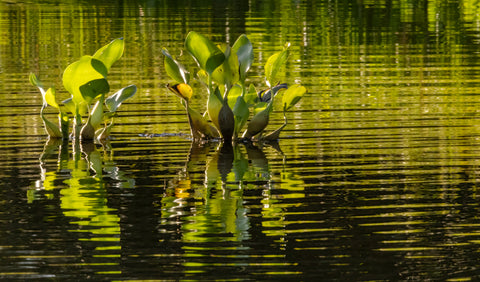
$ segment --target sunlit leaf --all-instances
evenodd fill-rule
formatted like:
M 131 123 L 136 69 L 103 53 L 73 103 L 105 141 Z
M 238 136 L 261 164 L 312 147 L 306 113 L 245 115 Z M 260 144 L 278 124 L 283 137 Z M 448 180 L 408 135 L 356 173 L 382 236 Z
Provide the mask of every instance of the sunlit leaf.
M 255 115 L 262 111 L 266 109 L 269 104 L 270 103 L 264 102 L 260 102 L 258 103 L 254 106 L 253 113 Z
M 65 88 L 72 96 L 75 104 L 79 104 L 84 101 L 89 103 L 98 96 L 109 92 L 109 85 L 106 79 L 107 70 L 104 64 L 100 61 L 90 56 L 84 56 L 78 61 L 73 63 L 66 68 L 63 75 L 63 83 Z
M 217 83 L 223 85 L 231 86 L 235 84 L 239 79 L 239 62 L 236 53 L 231 51 L 231 47 L 226 44 L 222 44 L 221 49 L 224 54 L 225 58 L 222 64 L 215 69 L 212 74 L 212 79 Z
M 193 94 L 193 91 L 189 84 L 180 83 L 180 84 L 171 85 L 167 84 L 167 88 L 173 93 L 184 100 L 189 101 Z
M 185 42 L 185 47 L 188 52 L 192 55 L 200 67 L 206 71 L 207 73 L 211 75 L 215 69 L 223 63 L 225 59 L 224 53 L 213 43 L 209 39 L 198 33 L 191 31 L 187 36 Z
M 238 97 L 242 95 L 242 87 L 238 85 L 234 85 L 230 90 L 228 94 L 228 102 L 229 106 L 233 109 L 236 103 Z
M 40 88 L 39 89 L 43 96 L 45 92 L 45 91 L 43 87 L 43 84 L 37 77 L 34 73 L 30 73 L 29 77 L 30 83 L 38 88 Z
M 276 84 L 277 84 L 276 77 L 281 68 L 285 63 L 287 60 L 289 53 L 289 48 L 290 44 L 288 42 L 284 47 L 283 51 L 278 52 L 271 56 L 267 61 L 265 65 L 265 75 L 267 82 L 268 86 L 271 87 Z
M 69 98 L 65 100 L 61 103 L 67 108 L 68 111 L 74 115 L 75 115 L 75 110 L 77 106 L 80 115 L 82 116 L 86 114 L 88 110 L 88 108 L 86 102 L 82 102 L 79 104 L 75 105 L 73 98 Z
M 246 35 L 242 34 L 236 41 L 233 45 L 232 48 L 235 52 L 238 58 L 239 64 L 239 70 L 240 80 L 244 82 L 246 75 L 247 71 L 249 70 L 252 64 L 254 59 L 253 48 L 252 44 Z
M 207 103 L 207 112 L 209 117 L 217 129 L 220 130 L 220 125 L 218 120 L 218 116 L 221 109 L 223 105 L 223 100 L 220 93 L 220 91 L 217 86 L 216 88 L 213 92 L 209 94 L 209 97 Z
M 56 101 L 56 96 L 55 89 L 53 88 L 49 88 L 45 93 L 44 99 L 47 104 L 58 109 L 60 108 Z
M 122 56 L 124 49 L 124 42 L 123 38 L 119 38 L 114 40 L 108 44 L 97 50 L 93 57 L 94 58 L 103 62 L 104 66 L 105 66 L 107 71 L 109 70 L 115 61 L 116 61 Z
M 164 55 L 164 62 L 166 73 L 174 80 L 178 83 L 184 83 L 188 84 L 189 82 L 190 75 L 189 73 L 182 64 L 181 64 L 172 57 L 167 50 L 168 49 L 163 48 L 162 52 Z
M 126 100 L 130 98 L 136 94 L 137 88 L 135 85 L 131 85 L 121 89 L 114 94 L 105 99 L 105 103 L 107 107 L 107 109 L 111 112 L 115 112 L 122 103 Z
M 242 129 L 247 121 L 249 116 L 249 111 L 248 106 L 243 97 L 242 96 L 238 96 L 233 111 L 235 119 L 235 136 L 240 133 Z
M 91 124 L 95 130 L 99 128 L 100 125 L 103 121 L 103 104 L 100 100 L 98 101 L 97 101 L 92 109 L 91 113 L 89 117 L 89 120 Z
M 306 92 L 306 88 L 305 87 L 298 84 L 296 84 L 291 86 L 286 90 L 284 91 L 282 99 L 283 110 L 286 111 L 293 107 L 303 96 Z

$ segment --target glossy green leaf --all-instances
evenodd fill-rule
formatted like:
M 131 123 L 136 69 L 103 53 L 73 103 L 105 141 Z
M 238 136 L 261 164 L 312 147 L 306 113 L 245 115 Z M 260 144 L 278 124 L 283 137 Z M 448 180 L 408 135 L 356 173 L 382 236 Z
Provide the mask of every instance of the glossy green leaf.
M 220 125 L 218 120 L 218 116 L 221 109 L 223 105 L 223 100 L 220 93 L 218 86 L 213 92 L 209 94 L 209 97 L 207 103 L 207 112 L 210 119 L 218 130 L 220 130 Z
M 287 60 L 289 53 L 289 48 L 290 44 L 288 42 L 284 47 L 283 51 L 278 52 L 271 56 L 267 61 L 265 65 L 265 75 L 267 82 L 267 86 L 271 87 L 276 84 L 277 84 L 276 77 L 281 68 L 285 63 Z
M 229 106 L 233 109 L 237 101 L 237 98 L 242 95 L 242 87 L 238 85 L 234 85 L 229 91 L 228 95 L 228 102 Z
M 234 133 L 236 137 L 239 134 L 246 123 L 248 119 L 249 115 L 249 111 L 248 106 L 243 97 L 242 96 L 238 96 L 233 111 L 235 119 L 235 129 Z
M 105 66 L 107 71 L 110 69 L 113 64 L 114 63 L 122 56 L 124 49 L 124 42 L 123 38 L 119 38 L 114 40 L 108 44 L 97 50 L 93 57 L 94 58 L 103 62 L 104 66 Z
M 284 91 L 282 99 L 283 110 L 286 111 L 293 107 L 303 96 L 306 92 L 306 88 L 305 87 L 298 84 L 296 84 L 291 86 L 286 90 Z
M 213 43 L 209 39 L 198 33 L 191 31 L 187 36 L 185 42 L 185 47 L 188 52 L 192 55 L 200 67 L 206 71 L 207 73 L 211 75 L 215 69 L 223 63 L 225 59 L 224 53 Z
M 135 85 L 130 85 L 128 86 L 123 88 L 118 91 L 114 94 L 105 99 L 105 103 L 107 107 L 107 109 L 111 112 L 115 112 L 122 103 L 126 100 L 130 98 L 136 94 L 137 88 Z
M 97 101 L 92 109 L 91 113 L 89 117 L 89 121 L 95 130 L 96 130 L 99 128 L 103 121 L 103 104 L 101 100 Z
M 55 98 L 56 98 L 56 93 L 54 88 L 49 88 L 45 93 L 44 97 L 43 97 L 46 103 L 51 106 L 55 108 L 60 109 L 60 108 Z
M 65 88 L 71 95 L 75 104 L 79 104 L 84 101 L 89 103 L 98 96 L 109 92 L 109 85 L 106 79 L 107 70 L 104 64 L 100 61 L 90 56 L 84 56 L 78 61 L 73 63 L 66 68 L 63 75 L 63 84 Z
M 162 51 L 164 55 L 164 64 L 166 72 L 170 77 L 178 83 L 183 83 L 187 84 L 189 83 L 190 75 L 183 65 L 174 59 L 164 47 Z
M 253 45 L 245 34 L 242 34 L 235 42 L 232 47 L 233 50 L 236 54 L 238 58 L 239 64 L 239 73 L 241 81 L 245 81 L 247 71 L 249 70 L 254 60 Z
M 227 88 L 233 85 L 238 82 L 239 78 L 239 62 L 236 53 L 231 51 L 231 47 L 226 44 L 222 44 L 221 49 L 224 54 L 225 58 L 224 62 L 212 72 L 212 79 L 217 83 L 223 85 L 227 85 Z

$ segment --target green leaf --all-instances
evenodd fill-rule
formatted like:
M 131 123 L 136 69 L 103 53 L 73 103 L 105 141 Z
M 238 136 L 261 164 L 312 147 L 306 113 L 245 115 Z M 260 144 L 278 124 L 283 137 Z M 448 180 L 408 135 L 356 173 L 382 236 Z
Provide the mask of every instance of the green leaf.
M 81 103 L 76 105 L 75 104 L 73 101 L 73 98 L 69 98 L 65 100 L 61 103 L 67 108 L 68 111 L 74 115 L 76 114 L 76 107 L 78 107 L 79 114 L 82 116 L 86 114 L 88 110 L 87 104 L 84 102 Z
M 256 104 L 255 105 L 253 111 L 254 115 L 258 114 L 260 112 L 265 110 L 269 104 L 270 103 L 264 102 L 260 102 Z
M 122 56 L 124 49 L 124 42 L 123 38 L 119 38 L 114 40 L 108 44 L 97 50 L 93 57 L 94 58 L 102 62 L 105 66 L 107 70 L 108 71 L 111 67 L 115 61 L 116 61 Z
M 276 84 L 277 84 L 276 77 L 280 69 L 286 61 L 288 57 L 289 53 L 289 48 L 290 44 L 288 42 L 284 47 L 283 51 L 275 53 L 275 54 L 270 57 L 267 61 L 265 65 L 265 74 L 268 86 L 271 87 Z
M 42 92 L 43 88 L 43 84 L 42 83 L 37 77 L 34 73 L 30 73 L 29 77 L 30 83 L 34 86 L 38 87 Z
M 223 105 L 223 100 L 219 90 L 217 86 L 216 89 L 210 93 L 207 102 L 207 112 L 210 119 L 218 130 L 220 130 L 220 126 L 218 118 L 219 114 L 220 111 Z
M 130 85 L 128 86 L 123 88 L 116 92 L 116 93 L 105 99 L 105 103 L 107 107 L 110 112 L 115 112 L 122 103 L 126 100 L 130 98 L 136 94 L 137 88 L 135 85 Z
M 103 104 L 101 100 L 100 100 L 96 102 L 93 108 L 89 117 L 89 121 L 94 129 L 95 130 L 97 130 L 100 126 L 103 120 Z
M 232 139 L 234 132 L 235 120 L 234 115 L 232 110 L 229 106 L 227 100 L 224 100 L 221 108 L 218 115 L 218 120 L 220 128 L 221 135 L 225 142 L 230 142 Z
M 247 92 L 244 96 L 244 98 L 245 102 L 249 105 L 255 105 L 257 102 L 258 98 L 257 91 L 254 85 L 252 84 L 251 83 L 247 91 Z
M 250 138 L 260 133 L 265 129 L 269 122 L 269 115 L 271 111 L 272 106 L 272 103 L 266 103 L 262 102 L 257 104 L 254 110 L 254 114 L 255 113 L 253 117 L 248 124 L 247 129 L 242 137 L 246 138 Z
M 65 89 L 71 94 L 75 104 L 79 104 L 84 101 L 88 104 L 99 95 L 108 93 L 109 89 L 109 85 L 106 79 L 107 70 L 104 64 L 100 61 L 90 56 L 84 56 L 78 61 L 73 63 L 66 68 L 63 75 L 63 82 Z
M 187 84 L 189 83 L 190 75 L 189 73 L 182 64 L 181 64 L 172 57 L 167 50 L 168 49 L 163 48 L 162 52 L 164 55 L 164 63 L 165 69 L 168 75 L 174 80 L 179 83 L 183 83 Z
M 188 52 L 193 56 L 199 66 L 211 75 L 215 69 L 223 63 L 225 59 L 224 53 L 207 38 L 200 34 L 192 31 L 187 35 L 185 42 L 185 47 Z
M 60 130 L 59 126 L 53 123 L 47 119 L 44 115 L 43 111 L 45 107 L 42 107 L 40 114 L 41 117 L 44 123 L 44 126 L 47 133 L 50 137 L 55 138 L 62 138 L 63 136 L 62 132 Z
M 248 119 L 249 115 L 249 111 L 248 106 L 243 97 L 238 95 L 233 111 L 235 119 L 235 127 L 234 133 L 236 137 L 239 134 L 246 123 Z
M 303 96 L 306 92 L 306 88 L 305 87 L 298 84 L 296 84 L 291 86 L 286 90 L 284 91 L 282 99 L 283 110 L 286 111 L 293 107 Z
M 212 79 L 219 84 L 223 85 L 227 85 L 227 89 L 239 81 L 239 62 L 237 56 L 235 52 L 231 52 L 230 46 L 223 44 L 220 49 L 224 52 L 225 59 L 223 63 L 213 71 L 212 75 Z
M 199 112 L 193 109 L 189 106 L 187 104 L 187 111 L 192 134 L 195 140 L 203 136 L 207 137 L 208 138 L 214 138 L 218 137 L 218 133 Z
M 252 44 L 246 35 L 242 34 L 236 41 L 233 45 L 232 48 L 235 52 L 238 58 L 239 64 L 239 73 L 241 81 L 245 81 L 247 71 L 249 70 L 254 60 L 253 48 Z
M 237 101 L 237 98 L 242 95 L 242 87 L 238 85 L 234 85 L 230 90 L 228 94 L 228 103 L 230 107 L 231 108 L 233 109 Z
M 45 93 L 44 97 L 43 97 L 46 103 L 51 106 L 55 108 L 60 109 L 59 105 L 57 103 L 55 98 L 56 96 L 55 89 L 53 88 L 49 88 Z

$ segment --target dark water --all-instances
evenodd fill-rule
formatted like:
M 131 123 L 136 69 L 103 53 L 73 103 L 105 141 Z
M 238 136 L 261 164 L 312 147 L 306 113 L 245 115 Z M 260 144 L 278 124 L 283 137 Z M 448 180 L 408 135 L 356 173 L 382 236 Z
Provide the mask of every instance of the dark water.
M 229 1 L 213 3 L 202 1 L 42 1 L 0 1 L 0 177 L 0 279 L 69 280 L 325 280 L 356 281 L 435 280 L 463 281 L 480 279 L 479 127 L 480 55 L 479 5 L 471 1 L 320 1 Z M 244 32 L 254 44 L 256 59 L 249 81 L 262 86 L 263 63 L 288 40 L 293 46 L 284 78 L 287 83 L 303 83 L 309 92 L 289 115 L 290 122 L 277 144 L 224 146 L 218 143 L 197 145 L 190 143 L 188 124 L 181 104 L 163 87 L 170 81 L 163 69 L 162 46 L 179 55 L 186 34 L 191 30 L 201 32 L 216 42 L 232 42 Z M 84 54 L 91 54 L 98 48 L 117 37 L 125 37 L 126 51 L 108 75 L 112 90 L 134 83 L 140 91 L 120 109 L 112 140 L 106 144 L 77 144 L 47 141 L 39 116 L 41 96 L 28 82 L 28 74 L 35 71 L 47 85 L 55 85 L 60 96 L 67 98 L 60 79 L 64 68 Z M 194 106 L 202 111 L 205 93 L 198 92 Z M 283 123 L 281 112 L 273 112 L 272 128 Z

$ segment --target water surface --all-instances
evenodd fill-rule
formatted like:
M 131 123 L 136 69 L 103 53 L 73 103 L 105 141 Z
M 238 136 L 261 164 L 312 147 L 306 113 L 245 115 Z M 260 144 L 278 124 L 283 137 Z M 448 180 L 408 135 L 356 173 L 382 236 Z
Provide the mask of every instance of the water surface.
M 131 1 L 113 4 L 108 1 L 42 1 L 0 1 L 0 114 L 0 277 L 4 279 L 184 280 L 315 280 L 474 280 L 479 278 L 480 223 L 478 191 L 480 146 L 478 103 L 480 62 L 478 8 L 472 1 L 374 1 L 349 3 L 340 1 L 230 1 L 212 4 L 201 1 Z M 163 87 L 170 81 L 163 69 L 162 46 L 179 55 L 183 47 L 183 40 L 190 30 L 201 32 L 216 42 L 232 42 L 243 32 L 253 41 L 256 61 L 250 73 L 250 82 L 262 88 L 263 63 L 288 40 L 293 47 L 283 79 L 289 83 L 303 83 L 309 92 L 289 115 L 290 122 L 277 144 L 224 146 L 216 141 L 205 145 L 191 144 L 186 116 L 179 101 Z M 106 144 L 77 144 L 48 141 L 39 118 L 41 96 L 27 81 L 31 71 L 66 98 L 60 77 L 65 66 L 120 36 L 125 38 L 127 50 L 108 75 L 112 90 L 136 83 L 139 93 L 121 107 L 112 140 Z M 199 84 L 193 103 L 202 112 L 206 96 Z M 281 112 L 273 112 L 271 130 L 283 122 Z M 185 55 L 180 58 L 191 68 L 195 63 Z

